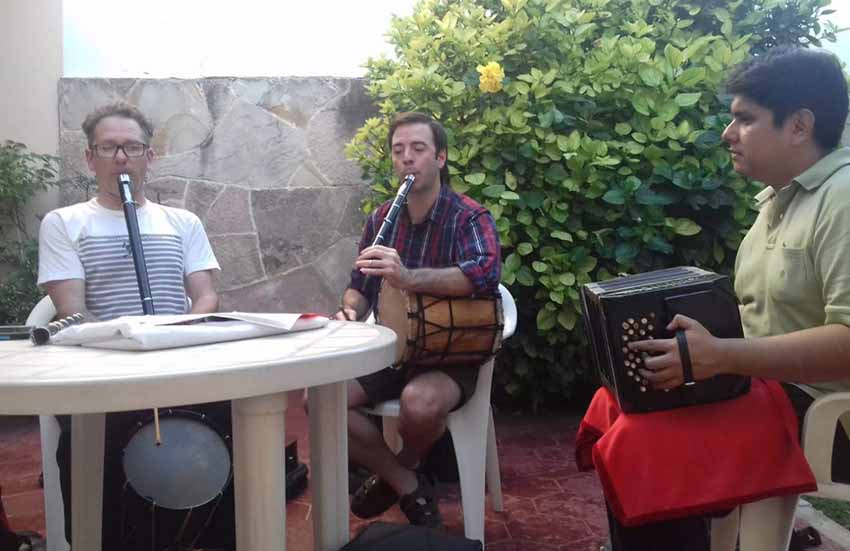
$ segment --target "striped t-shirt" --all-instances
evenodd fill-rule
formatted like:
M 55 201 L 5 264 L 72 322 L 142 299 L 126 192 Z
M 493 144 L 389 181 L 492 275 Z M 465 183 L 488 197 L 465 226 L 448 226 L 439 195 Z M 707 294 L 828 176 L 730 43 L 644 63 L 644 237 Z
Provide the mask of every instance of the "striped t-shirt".
M 143 313 L 136 275 L 123 211 L 106 209 L 93 200 L 52 211 L 42 221 L 39 242 L 39 284 L 57 280 L 82 279 L 86 282 L 86 308 L 102 322 L 125 315 L 138 315 Z M 184 277 L 192 272 L 219 268 L 200 220 L 189 211 L 163 206 L 147 201 L 137 212 L 149 281 L 156 314 L 182 314 L 188 311 Z

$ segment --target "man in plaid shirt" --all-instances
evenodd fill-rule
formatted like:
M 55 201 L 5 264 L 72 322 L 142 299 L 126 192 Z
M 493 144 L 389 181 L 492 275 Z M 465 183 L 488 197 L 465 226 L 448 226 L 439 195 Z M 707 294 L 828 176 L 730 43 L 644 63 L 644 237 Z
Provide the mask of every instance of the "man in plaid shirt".
M 337 319 L 358 320 L 365 318 L 376 303 L 381 279 L 394 287 L 409 292 L 445 296 L 491 296 L 497 294 L 501 268 L 499 239 L 493 218 L 485 208 L 473 200 L 452 190 L 448 184 L 446 132 L 439 123 L 423 113 L 399 113 L 392 121 L 388 138 L 394 169 L 399 178 L 414 174 L 415 181 L 387 242 L 389 246 L 371 246 L 392 201 L 386 202 L 373 212 L 366 223 L 348 288 L 344 292 Z M 349 447 L 351 459 L 376 473 L 359 488 L 352 501 L 352 512 L 363 519 L 377 516 L 399 501 L 402 510 L 412 524 L 437 527 L 441 522 L 431 483 L 415 468 L 445 430 L 448 414 L 464 403 L 474 390 L 478 370 L 470 366 L 446 367 L 432 369 L 418 368 L 386 369 L 350 382 L 348 388 L 349 420 Z M 379 430 L 358 408 L 396 398 L 400 399 L 399 431 L 405 444 L 397 456 L 386 445 Z

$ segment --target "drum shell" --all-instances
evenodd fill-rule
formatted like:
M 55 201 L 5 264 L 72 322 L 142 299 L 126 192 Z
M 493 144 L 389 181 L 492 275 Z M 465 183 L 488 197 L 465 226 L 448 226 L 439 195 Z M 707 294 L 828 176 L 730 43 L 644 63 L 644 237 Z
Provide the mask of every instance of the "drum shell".
M 501 346 L 504 316 L 500 297 L 445 297 L 405 292 L 383 282 L 379 295 L 376 311 L 377 322 L 394 330 L 397 334 L 395 367 L 410 366 L 458 365 L 464 364 L 478 365 L 496 353 Z

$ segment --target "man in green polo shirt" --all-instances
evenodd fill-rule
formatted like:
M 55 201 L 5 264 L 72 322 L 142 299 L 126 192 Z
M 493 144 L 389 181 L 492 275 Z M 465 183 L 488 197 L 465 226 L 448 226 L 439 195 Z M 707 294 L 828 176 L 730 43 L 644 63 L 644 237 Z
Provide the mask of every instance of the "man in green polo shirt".
M 734 69 L 726 88 L 733 97 L 731 108 L 733 119 L 723 133 L 736 171 L 766 185 L 756 197 L 760 215 L 741 243 L 736 262 L 735 291 L 740 300 L 745 339 L 717 339 L 698 322 L 684 316 L 676 316 L 667 329 L 685 329 L 695 381 L 727 372 L 781 381 L 801 420 L 814 398 L 828 392 L 850 390 L 850 149 L 838 146 L 848 115 L 848 87 L 839 63 L 833 55 L 822 51 L 797 48 L 777 48 Z M 635 342 L 632 348 L 651 354 L 640 373 L 660 389 L 676 388 L 685 381 L 676 339 Z M 836 429 L 832 479 L 850 483 L 850 440 L 840 423 Z M 644 549 L 639 545 L 625 545 L 626 549 Z

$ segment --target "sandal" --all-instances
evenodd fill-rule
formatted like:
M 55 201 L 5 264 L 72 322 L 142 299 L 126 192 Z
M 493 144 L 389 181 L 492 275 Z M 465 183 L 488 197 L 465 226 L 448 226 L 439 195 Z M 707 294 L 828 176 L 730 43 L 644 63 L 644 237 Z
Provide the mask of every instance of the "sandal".
M 380 515 L 394 505 L 399 497 L 396 491 L 386 482 L 377 475 L 373 475 L 364 481 L 354 494 L 351 503 L 351 512 L 356 516 L 362 519 L 368 519 Z
M 818 531 L 812 527 L 808 527 L 800 530 L 793 530 L 789 547 L 789 551 L 802 551 L 809 547 L 817 547 L 821 545 L 822 541 L 821 537 Z
M 442 525 L 442 520 L 434 493 L 434 486 L 425 475 L 417 472 L 418 486 L 414 491 L 401 497 L 399 503 L 401 509 L 412 526 L 424 526 L 430 528 L 440 528 Z

